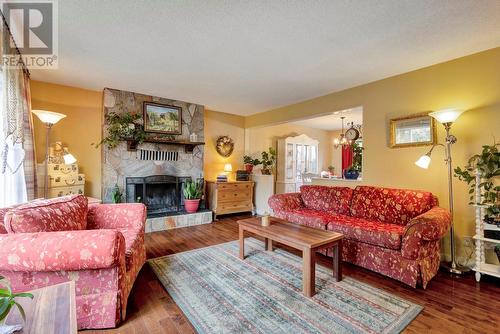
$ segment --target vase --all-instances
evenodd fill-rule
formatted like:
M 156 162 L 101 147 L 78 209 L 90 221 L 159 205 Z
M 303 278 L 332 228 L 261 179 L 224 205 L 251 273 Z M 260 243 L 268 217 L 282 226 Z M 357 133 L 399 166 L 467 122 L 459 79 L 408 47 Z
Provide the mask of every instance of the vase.
M 353 180 L 357 180 L 359 176 L 359 172 L 355 170 L 347 170 L 345 171 L 344 172 L 344 178 L 346 179 Z
M 253 169 L 254 166 L 251 164 L 245 164 L 245 168 L 246 172 L 251 173 L 252 173 Z
M 186 199 L 184 201 L 185 209 L 187 213 L 194 213 L 198 211 L 200 199 L 194 199 L 190 200 Z

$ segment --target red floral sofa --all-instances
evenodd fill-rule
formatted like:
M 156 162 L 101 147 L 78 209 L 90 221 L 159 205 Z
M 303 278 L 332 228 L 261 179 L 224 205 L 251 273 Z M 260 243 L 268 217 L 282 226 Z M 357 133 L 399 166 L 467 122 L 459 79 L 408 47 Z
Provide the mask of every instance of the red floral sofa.
M 7 277 L 11 281 L 13 290 L 17 292 L 30 290 L 71 280 L 75 280 L 78 329 L 115 327 L 125 317 L 128 297 L 136 277 L 146 258 L 144 242 L 144 227 L 146 216 L 146 207 L 142 204 L 97 204 L 88 206 L 87 198 L 81 195 L 75 195 L 47 200 L 37 200 L 20 206 L 0 209 L 0 275 Z
M 302 186 L 299 193 L 290 193 L 274 195 L 268 200 L 275 216 L 296 223 L 315 228 L 330 230 L 344 234 L 343 260 L 377 272 L 403 282 L 413 287 L 420 285 L 425 288 L 438 271 L 440 259 L 440 239 L 448 232 L 451 222 L 449 210 L 438 207 L 437 199 L 431 192 L 364 186 L 359 186 L 354 189 L 346 187 L 309 186 Z M 332 256 L 331 250 L 324 254 Z

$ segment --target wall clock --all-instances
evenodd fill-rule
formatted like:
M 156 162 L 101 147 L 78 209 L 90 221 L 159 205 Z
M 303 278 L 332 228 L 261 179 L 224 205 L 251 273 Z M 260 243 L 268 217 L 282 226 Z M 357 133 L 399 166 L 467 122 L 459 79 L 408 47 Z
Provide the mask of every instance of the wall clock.
M 355 128 L 354 129 L 353 123 L 351 123 L 351 127 L 347 130 L 346 129 L 345 135 L 346 139 L 352 142 L 356 141 L 359 137 L 360 135 L 359 131 Z

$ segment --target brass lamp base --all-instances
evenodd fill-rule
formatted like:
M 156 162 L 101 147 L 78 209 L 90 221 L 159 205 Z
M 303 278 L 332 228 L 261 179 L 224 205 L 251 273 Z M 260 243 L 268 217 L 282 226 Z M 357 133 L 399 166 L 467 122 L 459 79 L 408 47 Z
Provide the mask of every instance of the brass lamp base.
M 470 272 L 471 269 L 467 267 L 456 265 L 455 263 L 451 262 L 441 262 L 440 266 L 446 271 L 452 274 L 459 275 L 463 275 L 469 272 Z

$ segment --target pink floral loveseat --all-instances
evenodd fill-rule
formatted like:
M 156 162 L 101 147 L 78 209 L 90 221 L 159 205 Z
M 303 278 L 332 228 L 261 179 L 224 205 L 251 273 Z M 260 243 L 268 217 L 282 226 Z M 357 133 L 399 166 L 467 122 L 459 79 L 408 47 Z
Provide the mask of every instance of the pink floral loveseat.
M 12 208 L 0 208 L 0 275 L 7 277 L 11 281 L 13 290 L 17 292 L 30 290 L 71 280 L 76 282 L 77 321 L 79 329 L 92 328 L 109 328 L 114 327 L 125 318 L 128 297 L 135 279 L 146 258 L 144 242 L 144 227 L 146 216 L 145 206 L 141 204 L 96 204 L 88 207 L 87 198 L 81 195 L 74 195 L 48 200 L 38 200 Z
M 419 284 L 424 288 L 437 273 L 440 261 L 440 239 L 448 232 L 451 222 L 449 210 L 438 207 L 437 199 L 430 192 L 365 186 L 359 186 L 354 189 L 345 187 L 314 186 L 302 186 L 299 193 L 278 194 L 271 197 L 269 203 L 275 216 L 292 222 L 315 228 L 339 232 L 344 234 L 343 260 L 367 268 L 415 287 Z M 332 256 L 331 249 L 325 255 Z

